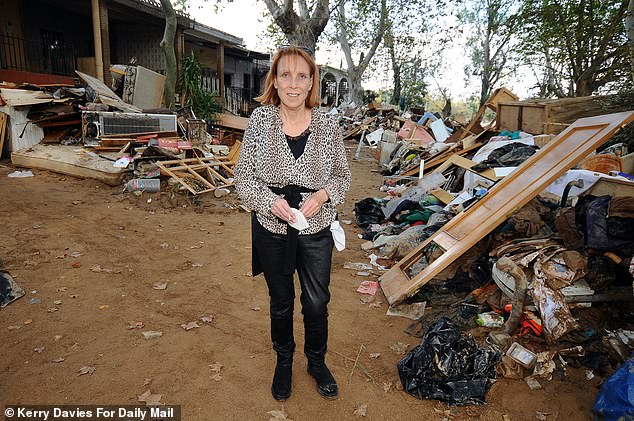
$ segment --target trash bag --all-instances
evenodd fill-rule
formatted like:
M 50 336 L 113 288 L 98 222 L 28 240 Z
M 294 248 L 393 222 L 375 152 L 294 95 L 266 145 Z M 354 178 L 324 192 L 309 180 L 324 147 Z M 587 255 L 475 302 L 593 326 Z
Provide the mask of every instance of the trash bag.
M 383 222 L 385 218 L 382 209 L 382 204 L 374 198 L 367 198 L 355 203 L 354 213 L 355 211 L 357 225 L 361 227 L 366 227 L 372 224 L 379 224 Z
M 416 347 L 397 364 L 399 375 L 405 391 L 415 397 L 422 399 L 436 399 L 452 405 L 461 405 L 484 404 L 486 393 L 494 382 L 496 377 L 496 365 L 501 359 L 500 352 L 478 348 L 472 336 L 464 336 L 450 319 L 443 317 L 434 322 L 427 330 L 420 345 Z
M 633 356 L 623 363 L 619 369 L 601 386 L 592 409 L 594 415 L 593 420 L 620 420 L 629 421 L 634 420 L 634 353 Z

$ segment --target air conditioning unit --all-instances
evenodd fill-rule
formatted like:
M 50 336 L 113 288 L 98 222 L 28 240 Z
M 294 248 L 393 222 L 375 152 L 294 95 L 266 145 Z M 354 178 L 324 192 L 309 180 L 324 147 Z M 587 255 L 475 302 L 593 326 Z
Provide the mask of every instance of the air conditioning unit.
M 163 131 L 177 131 L 177 120 L 176 115 L 170 114 L 155 114 L 133 113 L 92 111 L 84 111 L 82 114 L 82 137 L 84 142 L 89 141 L 103 135 L 130 134 Z

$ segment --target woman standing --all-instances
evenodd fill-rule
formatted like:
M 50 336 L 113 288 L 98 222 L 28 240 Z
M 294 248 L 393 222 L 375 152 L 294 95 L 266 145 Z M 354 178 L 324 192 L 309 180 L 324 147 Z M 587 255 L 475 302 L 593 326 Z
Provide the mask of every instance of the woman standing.
M 244 204 L 252 209 L 252 238 L 253 276 L 263 272 L 268 286 L 270 301 L 271 337 L 277 360 L 271 391 L 276 400 L 286 400 L 291 394 L 292 360 L 295 347 L 293 332 L 293 319 L 295 290 L 293 276 L 297 270 L 301 291 L 300 300 L 302 307 L 305 335 L 304 351 L 308 360 L 308 371 L 315 380 L 319 394 L 327 398 L 337 398 L 338 392 L 337 383 L 325 363 L 328 333 L 327 306 L 330 299 L 329 287 L 333 239 L 330 227 L 337 217 L 336 206 L 342 202 L 350 184 L 350 173 L 338 124 L 335 119 L 319 108 L 319 76 L 317 67 L 311 55 L 301 48 L 290 46 L 277 51 L 266 80 L 263 94 L 257 99 L 263 106 L 254 110 L 245 133 L 239 158 L 234 170 L 236 189 Z

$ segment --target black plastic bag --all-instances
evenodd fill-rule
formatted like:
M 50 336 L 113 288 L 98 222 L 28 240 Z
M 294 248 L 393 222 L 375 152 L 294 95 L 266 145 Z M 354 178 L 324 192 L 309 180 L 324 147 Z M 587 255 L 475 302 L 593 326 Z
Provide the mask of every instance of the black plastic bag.
M 422 399 L 436 399 L 454 405 L 484 404 L 487 391 L 495 381 L 496 374 L 495 367 L 501 358 L 499 352 L 478 348 L 472 336 L 464 336 L 455 325 L 447 318 L 442 317 L 428 328 L 421 344 L 416 347 L 397 364 L 399 375 L 405 391 L 415 397 Z
M 372 224 L 379 224 L 385 221 L 385 217 L 382 211 L 382 203 L 372 198 L 367 198 L 355 203 L 354 213 L 355 211 L 357 225 L 361 227 L 366 227 Z

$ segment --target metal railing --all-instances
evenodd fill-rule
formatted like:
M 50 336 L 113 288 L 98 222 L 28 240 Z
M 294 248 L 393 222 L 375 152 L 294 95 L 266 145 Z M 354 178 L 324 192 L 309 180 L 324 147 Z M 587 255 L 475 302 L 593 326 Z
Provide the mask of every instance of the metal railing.
M 258 94 L 251 90 L 243 88 L 225 87 L 224 90 L 225 97 L 224 108 L 230 113 L 243 116 L 248 117 L 251 113 L 258 105 L 253 99 Z M 201 85 L 204 90 L 218 94 L 220 91 L 220 82 L 213 70 L 204 68 L 201 80 Z
M 0 69 L 12 70 L 68 76 L 74 76 L 74 72 L 76 68 L 76 59 L 74 49 L 72 45 L 60 44 L 46 44 L 40 39 L 26 39 L 4 33 L 0 33 Z

